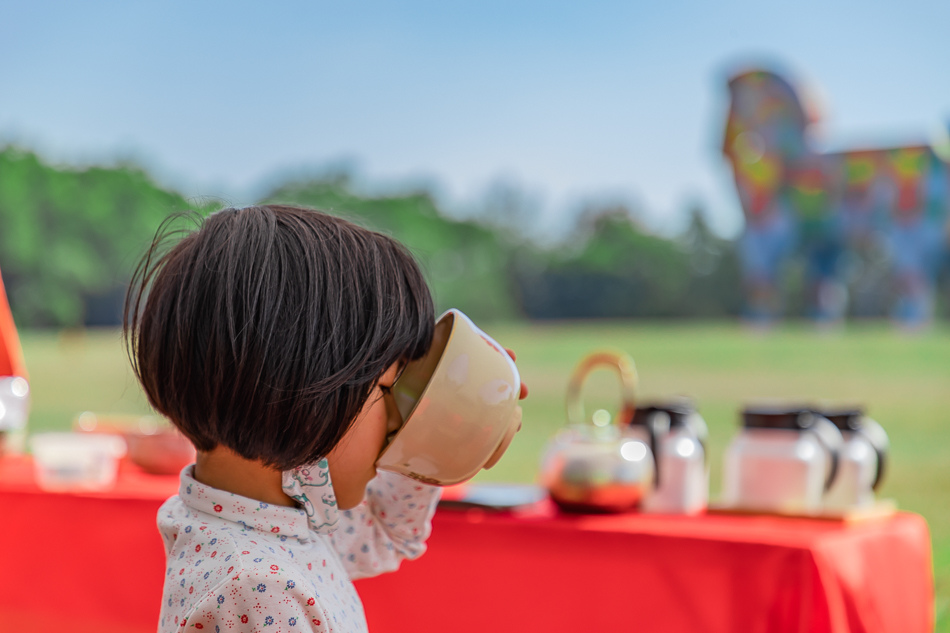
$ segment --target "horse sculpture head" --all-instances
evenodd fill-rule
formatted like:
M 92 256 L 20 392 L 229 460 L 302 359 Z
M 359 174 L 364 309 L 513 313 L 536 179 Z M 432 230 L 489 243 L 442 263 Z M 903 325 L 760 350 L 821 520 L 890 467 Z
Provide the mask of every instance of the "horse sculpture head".
M 768 213 L 775 206 L 777 195 L 784 182 L 790 165 L 798 163 L 811 154 L 806 135 L 808 125 L 815 120 L 789 82 L 773 72 L 762 70 L 748 70 L 735 75 L 728 82 L 730 102 L 722 151 L 731 164 L 744 211 L 748 220 L 752 221 Z

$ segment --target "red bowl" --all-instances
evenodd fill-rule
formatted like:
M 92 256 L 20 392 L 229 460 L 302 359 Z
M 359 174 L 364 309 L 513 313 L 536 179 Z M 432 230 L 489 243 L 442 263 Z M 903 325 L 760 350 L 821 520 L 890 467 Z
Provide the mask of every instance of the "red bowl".
M 148 473 L 166 475 L 177 475 L 187 465 L 195 461 L 196 452 L 194 447 L 189 440 L 176 430 L 159 430 L 154 433 L 130 432 L 124 434 L 128 447 L 128 458 Z
M 110 433 L 121 435 L 125 440 L 128 448 L 127 459 L 149 473 L 164 475 L 177 475 L 187 465 L 195 461 L 196 452 L 190 441 L 186 438 L 165 419 L 154 416 L 143 416 L 116 414 L 98 414 L 90 412 L 83 412 L 72 422 L 75 430 L 88 433 Z

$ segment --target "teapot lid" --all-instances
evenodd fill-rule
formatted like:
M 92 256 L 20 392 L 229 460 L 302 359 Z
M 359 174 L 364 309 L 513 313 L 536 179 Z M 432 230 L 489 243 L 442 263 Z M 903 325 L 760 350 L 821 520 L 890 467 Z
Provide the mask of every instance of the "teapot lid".
M 650 417 L 654 414 L 660 412 L 666 413 L 669 417 L 669 423 L 671 428 L 685 425 L 689 416 L 695 413 L 695 407 L 691 401 L 685 398 L 678 398 L 673 400 L 663 401 L 655 401 L 637 405 L 630 425 L 647 425 Z
M 839 430 L 848 431 L 854 431 L 859 430 L 862 426 L 862 420 L 865 414 L 863 407 L 827 407 L 825 408 L 816 408 L 814 412 L 828 419 L 836 425 Z
M 766 405 L 764 406 L 748 406 L 742 410 L 743 427 L 748 428 L 802 430 L 812 427 L 814 414 L 810 408 L 802 406 L 788 405 Z

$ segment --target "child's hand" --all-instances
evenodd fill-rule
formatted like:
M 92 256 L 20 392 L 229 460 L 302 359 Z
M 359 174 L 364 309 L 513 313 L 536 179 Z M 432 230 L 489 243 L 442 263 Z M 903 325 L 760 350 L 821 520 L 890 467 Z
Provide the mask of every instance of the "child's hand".
M 522 382 L 520 388 L 519 399 L 524 399 L 528 394 L 528 389 L 526 385 Z M 507 352 L 512 359 L 516 361 L 516 356 L 514 352 L 509 348 L 505 348 Z

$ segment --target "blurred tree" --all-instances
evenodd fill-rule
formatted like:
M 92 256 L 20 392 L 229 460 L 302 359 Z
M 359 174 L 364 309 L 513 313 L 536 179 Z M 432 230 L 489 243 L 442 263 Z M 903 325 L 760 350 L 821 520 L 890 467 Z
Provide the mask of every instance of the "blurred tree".
M 87 324 L 87 317 L 94 316 L 93 322 L 115 324 L 121 315 L 121 297 L 135 263 L 149 242 L 156 227 L 169 213 L 187 208 L 187 203 L 181 196 L 161 189 L 139 168 L 129 165 L 112 168 L 65 169 L 47 166 L 35 154 L 12 147 L 0 149 L 0 266 L 7 284 L 11 305 L 18 323 L 26 327 L 58 326 L 73 327 Z
M 686 255 L 689 266 L 689 279 L 680 312 L 684 316 L 699 318 L 717 318 L 738 316 L 741 312 L 744 299 L 742 291 L 740 263 L 734 242 L 717 237 L 709 228 L 704 207 L 694 202 L 688 209 L 689 223 L 686 230 L 676 241 L 682 252 Z
M 532 267 L 520 266 L 519 288 L 525 314 L 533 318 L 646 317 L 668 315 L 685 280 L 685 259 L 671 242 L 645 234 L 636 224 L 629 209 L 623 205 L 604 208 L 587 208 L 579 217 L 573 236 L 577 243 L 572 250 L 556 249 L 548 253 L 547 261 Z M 533 268 L 534 274 L 523 274 Z
M 578 243 L 573 249 L 531 250 L 519 255 L 514 269 L 519 300 L 526 315 L 532 318 L 630 318 L 719 317 L 737 314 L 741 301 L 737 262 L 731 244 L 712 235 L 699 209 L 693 212 L 690 227 L 679 240 L 674 241 L 649 234 L 636 220 L 629 208 L 619 205 L 600 208 L 592 206 L 581 213 L 573 235 Z
M 591 205 L 580 214 L 568 242 L 543 247 L 526 239 L 538 229 L 537 201 L 509 182 L 497 181 L 487 191 L 479 221 L 452 219 L 441 213 L 431 194 L 423 190 L 372 196 L 358 194 L 345 169 L 318 177 L 289 180 L 275 187 L 264 200 L 310 206 L 336 214 L 391 235 L 408 246 L 419 260 L 439 308 L 458 307 L 478 320 L 520 318 L 624 318 L 717 317 L 738 315 L 741 287 L 734 244 L 711 234 L 700 206 L 692 208 L 689 229 L 675 241 L 650 234 L 626 205 Z M 190 208 L 203 215 L 222 205 L 214 200 L 189 201 L 156 185 L 142 169 L 129 164 L 114 167 L 70 168 L 48 166 L 31 152 L 9 147 L 0 150 L 0 263 L 14 315 L 20 327 L 77 327 L 83 325 L 116 325 L 121 319 L 122 300 L 130 274 L 162 221 L 170 214 Z
M 540 203 L 538 196 L 531 194 L 512 180 L 500 178 L 493 181 L 486 189 L 483 195 L 478 216 L 479 220 L 493 229 L 502 241 L 513 244 L 524 242 L 530 237 L 535 237 L 539 227 Z
M 265 197 L 266 201 L 304 205 L 340 215 L 360 224 L 392 236 L 407 246 L 419 262 L 430 284 L 437 306 L 441 311 L 454 306 L 477 320 L 508 319 L 518 316 L 511 295 L 507 270 L 510 256 L 508 243 L 502 240 L 490 229 L 472 221 L 452 220 L 441 214 L 430 194 L 424 191 L 373 197 L 355 194 L 348 176 L 339 174 L 331 177 L 289 182 L 277 187 Z

